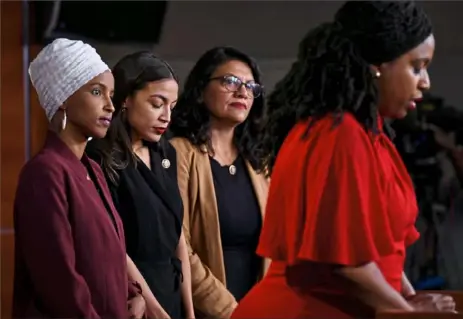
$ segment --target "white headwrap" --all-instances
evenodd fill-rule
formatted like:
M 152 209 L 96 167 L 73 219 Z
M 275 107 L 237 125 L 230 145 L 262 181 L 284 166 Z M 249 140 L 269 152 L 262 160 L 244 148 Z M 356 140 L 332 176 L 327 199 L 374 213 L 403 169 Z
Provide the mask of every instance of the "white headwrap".
M 31 81 L 37 92 L 40 102 L 46 113 L 47 118 L 51 120 L 54 115 L 62 104 L 75 92 L 95 77 L 110 69 L 102 60 L 99 55 L 93 47 L 80 41 L 76 41 L 63 38 L 58 38 L 44 48 L 31 63 L 29 67 L 29 73 Z

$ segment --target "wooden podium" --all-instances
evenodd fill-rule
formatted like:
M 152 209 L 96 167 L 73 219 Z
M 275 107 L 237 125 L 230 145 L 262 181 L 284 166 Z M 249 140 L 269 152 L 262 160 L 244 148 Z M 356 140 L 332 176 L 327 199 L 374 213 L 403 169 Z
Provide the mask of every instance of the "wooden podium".
M 437 293 L 449 295 L 453 297 L 456 303 L 456 308 L 459 313 L 417 313 L 404 313 L 398 312 L 378 313 L 376 316 L 377 319 L 399 319 L 403 318 L 418 319 L 463 319 L 463 291 L 435 291 L 434 293 Z M 424 293 L 433 293 L 432 291 L 427 291 Z

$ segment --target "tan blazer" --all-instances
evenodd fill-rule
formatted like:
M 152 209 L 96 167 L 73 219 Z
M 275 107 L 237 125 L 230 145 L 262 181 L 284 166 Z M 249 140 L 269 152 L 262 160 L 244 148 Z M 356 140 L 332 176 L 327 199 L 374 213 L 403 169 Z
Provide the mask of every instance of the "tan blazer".
M 202 316 L 220 318 L 229 318 L 236 305 L 236 301 L 232 295 L 226 288 L 226 282 L 217 204 L 212 173 L 209 158 L 206 150 L 201 150 L 190 143 L 186 138 L 175 138 L 170 141 L 177 151 L 178 183 L 184 206 L 184 215 L 183 230 L 189 249 L 193 298 L 194 306 Z M 249 173 L 263 217 L 267 199 L 269 182 L 264 176 L 255 172 L 247 162 Z M 269 262 L 263 260 L 262 275 L 266 272 Z

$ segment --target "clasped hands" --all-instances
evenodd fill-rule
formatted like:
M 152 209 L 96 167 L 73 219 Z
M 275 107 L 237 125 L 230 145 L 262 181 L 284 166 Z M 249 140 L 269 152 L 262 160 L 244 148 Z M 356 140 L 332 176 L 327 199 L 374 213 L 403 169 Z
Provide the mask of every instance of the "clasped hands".
M 145 300 L 142 295 L 139 294 L 129 300 L 127 305 L 128 307 L 129 315 L 131 319 L 139 319 L 144 318 L 146 309 L 146 304 Z
M 451 312 L 456 313 L 456 305 L 454 300 L 452 296 L 436 293 L 420 293 L 407 297 L 406 299 L 411 306 L 418 312 Z

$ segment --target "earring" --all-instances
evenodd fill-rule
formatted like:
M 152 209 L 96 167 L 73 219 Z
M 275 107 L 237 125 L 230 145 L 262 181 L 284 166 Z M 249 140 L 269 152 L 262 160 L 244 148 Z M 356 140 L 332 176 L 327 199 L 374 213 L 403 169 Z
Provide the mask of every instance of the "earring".
M 379 71 L 376 71 L 374 76 L 376 77 L 374 78 L 380 78 L 381 74 Z
M 63 116 L 62 122 L 61 125 L 62 123 L 61 127 L 63 131 L 65 130 L 67 122 L 67 119 L 66 110 L 63 110 L 64 115 Z

